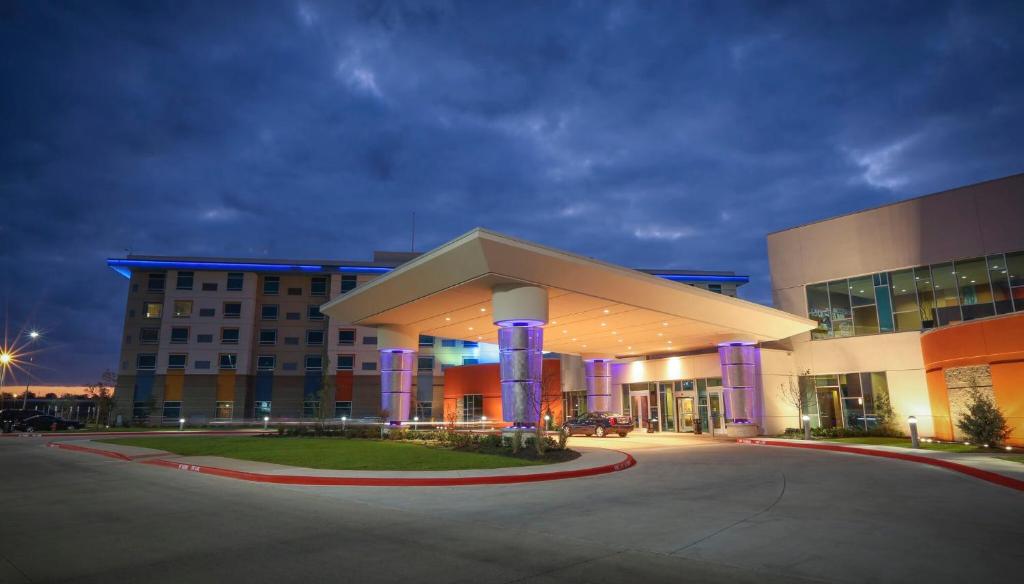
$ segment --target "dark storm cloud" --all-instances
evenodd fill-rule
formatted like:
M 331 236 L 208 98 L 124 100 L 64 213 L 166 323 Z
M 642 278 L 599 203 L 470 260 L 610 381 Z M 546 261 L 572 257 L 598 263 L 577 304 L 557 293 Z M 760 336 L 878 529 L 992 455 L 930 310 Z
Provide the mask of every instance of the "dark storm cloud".
M 331 3 L 311 1 L 275 3 L 6 3 L 0 14 L 0 177 L 3 297 L 11 328 L 31 322 L 49 330 L 46 382 L 84 383 L 116 363 L 126 283 L 103 265 L 104 258 L 125 253 L 367 258 L 373 249 L 406 249 L 411 212 L 416 211 L 418 249 L 431 247 L 478 225 L 626 265 L 731 269 L 753 275 L 745 297 L 768 301 L 764 235 L 769 231 L 915 195 L 1021 171 L 1024 91 L 1020 3 L 872 2 L 770 2 Z

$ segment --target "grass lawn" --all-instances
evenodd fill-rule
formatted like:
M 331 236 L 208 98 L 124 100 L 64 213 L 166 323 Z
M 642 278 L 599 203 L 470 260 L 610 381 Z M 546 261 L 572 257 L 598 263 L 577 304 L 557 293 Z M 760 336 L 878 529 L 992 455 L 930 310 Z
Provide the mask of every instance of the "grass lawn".
M 186 456 L 217 456 L 310 468 L 342 470 L 401 470 L 422 471 L 484 469 L 540 465 L 544 462 L 490 454 L 456 451 L 410 443 L 352 439 L 272 437 L 159 437 L 108 438 L 99 442 L 159 449 Z
M 909 438 L 882 437 L 851 437 L 849 438 L 841 438 L 829 439 L 829 441 L 846 443 L 876 445 L 880 445 L 911 448 L 911 442 Z M 966 445 L 959 443 L 927 443 L 921 440 L 920 448 L 926 450 L 966 453 L 994 453 L 998 452 L 997 450 L 980 448 L 975 445 Z
M 1024 454 L 1003 454 L 1001 455 L 997 455 L 996 458 L 1024 464 Z

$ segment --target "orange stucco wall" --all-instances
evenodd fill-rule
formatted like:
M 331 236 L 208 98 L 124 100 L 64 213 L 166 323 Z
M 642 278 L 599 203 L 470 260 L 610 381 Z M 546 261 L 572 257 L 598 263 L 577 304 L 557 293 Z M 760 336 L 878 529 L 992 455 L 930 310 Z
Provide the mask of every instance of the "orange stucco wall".
M 1010 315 L 972 321 L 939 329 L 922 335 L 921 342 L 931 403 L 934 416 L 937 438 L 952 438 L 952 422 L 949 418 L 949 408 L 944 370 L 948 368 L 976 365 L 990 365 L 995 401 L 1005 415 L 1012 430 L 1010 443 L 1024 444 L 1024 312 Z M 940 421 L 945 417 L 945 425 Z
M 501 394 L 499 364 L 489 364 L 469 365 L 446 368 L 444 372 L 444 408 L 446 421 L 457 409 L 457 400 L 465 395 L 479 394 L 483 396 L 483 405 L 484 415 L 490 420 L 502 421 Z M 546 358 L 543 363 L 543 409 L 550 412 L 554 420 L 561 421 L 563 407 L 561 389 L 560 361 Z
M 335 396 L 335 401 L 352 401 L 354 381 L 354 373 L 351 371 L 340 371 L 336 373 Z

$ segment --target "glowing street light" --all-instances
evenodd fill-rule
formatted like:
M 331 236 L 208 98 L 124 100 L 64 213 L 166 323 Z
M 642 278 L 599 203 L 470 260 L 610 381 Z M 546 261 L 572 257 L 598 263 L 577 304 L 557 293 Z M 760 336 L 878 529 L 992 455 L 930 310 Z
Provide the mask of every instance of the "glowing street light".
M 37 330 L 33 330 L 29 332 L 28 336 L 33 340 L 35 340 L 39 338 L 40 334 Z

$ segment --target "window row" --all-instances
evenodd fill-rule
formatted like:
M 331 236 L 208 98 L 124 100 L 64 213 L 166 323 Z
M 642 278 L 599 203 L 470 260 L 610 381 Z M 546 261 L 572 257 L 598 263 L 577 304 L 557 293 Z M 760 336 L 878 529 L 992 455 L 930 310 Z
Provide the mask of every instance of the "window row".
M 966 320 L 1024 310 L 1024 251 L 942 263 L 815 284 L 806 286 L 809 317 L 820 323 L 811 335 L 815 339 L 922 330 Z
M 175 318 L 185 318 L 193 316 L 194 302 L 191 300 L 175 300 L 172 304 L 172 313 Z M 163 303 L 157 302 L 144 302 L 142 312 L 144 318 L 153 319 L 161 318 L 163 314 Z M 241 317 L 242 307 L 242 302 L 225 302 L 222 306 L 222 317 L 226 319 L 236 319 Z M 211 307 L 198 309 L 198 316 L 205 318 L 211 318 L 216 316 L 216 309 Z M 129 315 L 134 317 L 134 312 Z
M 151 353 L 137 354 L 136 369 L 142 371 L 151 371 L 157 369 L 157 354 Z M 188 353 L 172 353 L 167 356 L 167 369 L 171 370 L 188 368 Z M 277 355 L 257 355 L 256 360 L 256 371 L 275 371 L 277 367 Z M 221 353 L 218 357 L 218 370 L 237 370 L 237 354 L 231 353 Z M 303 363 L 305 372 L 322 371 L 324 366 L 322 355 L 306 355 Z M 337 355 L 337 371 L 350 371 L 354 370 L 355 355 Z M 433 371 L 433 357 L 420 358 L 419 365 L 421 371 Z M 193 370 L 212 369 L 210 361 L 198 360 L 192 364 Z M 364 371 L 376 371 L 378 364 L 374 361 L 362 361 L 360 369 Z M 282 371 L 296 371 L 298 367 L 296 363 L 291 362 L 282 364 Z
M 166 272 L 152 272 L 147 274 L 147 292 L 163 292 L 166 287 Z M 195 281 L 195 271 L 178 271 L 176 275 L 175 290 L 193 290 Z M 242 291 L 244 286 L 244 273 L 238 272 L 228 272 L 224 282 L 226 291 Z M 219 282 L 203 282 L 201 286 L 202 291 L 217 291 L 219 287 Z
M 329 293 L 329 276 L 315 276 L 310 279 L 309 295 L 316 297 L 326 297 Z M 262 293 L 265 295 L 279 295 L 281 292 L 281 276 L 262 276 Z M 342 275 L 342 292 L 346 292 L 356 286 L 356 277 L 351 275 Z M 286 287 L 286 294 L 290 296 L 303 296 L 303 287 Z

